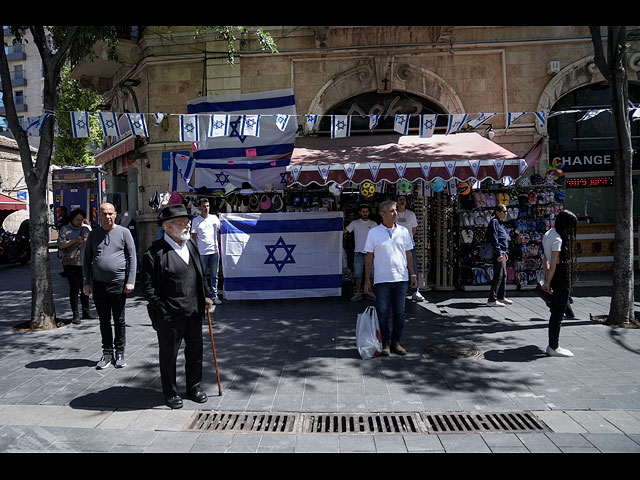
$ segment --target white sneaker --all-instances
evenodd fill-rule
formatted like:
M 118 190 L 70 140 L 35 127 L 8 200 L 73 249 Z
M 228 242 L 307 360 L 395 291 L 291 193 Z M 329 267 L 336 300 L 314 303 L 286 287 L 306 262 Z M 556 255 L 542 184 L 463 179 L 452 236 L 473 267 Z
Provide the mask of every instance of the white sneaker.
M 552 349 L 552 348 L 548 346 L 546 350 L 546 352 L 549 356 L 562 357 L 573 357 L 574 355 L 572 352 L 566 349 L 559 347 L 556 349 Z
M 500 299 L 499 301 L 507 305 L 509 305 L 513 304 L 513 301 L 509 300 L 511 299 L 503 298 L 505 299 Z
M 350 301 L 358 301 L 362 299 L 362 294 L 360 293 L 356 293 L 351 297 Z
M 213 301 L 215 305 L 221 305 L 222 303 L 222 302 L 217 296 L 213 298 Z
M 417 302 L 421 302 L 425 300 L 425 298 L 421 295 L 419 291 L 416 291 L 412 296 L 412 300 Z
M 493 302 L 487 301 L 486 304 L 487 306 L 496 307 L 505 307 L 505 304 L 500 301 L 497 301 Z

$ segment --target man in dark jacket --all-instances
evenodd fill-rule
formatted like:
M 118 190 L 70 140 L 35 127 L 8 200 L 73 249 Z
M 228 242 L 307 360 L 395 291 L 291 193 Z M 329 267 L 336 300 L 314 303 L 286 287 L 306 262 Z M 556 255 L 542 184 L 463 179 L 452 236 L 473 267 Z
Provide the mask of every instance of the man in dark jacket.
M 493 278 L 487 305 L 497 307 L 503 307 L 507 304 L 512 304 L 513 302 L 505 297 L 506 279 L 506 263 L 508 259 L 509 241 L 509 236 L 502 223 L 507 216 L 507 207 L 501 203 L 495 206 L 495 216 L 491 221 L 487 229 L 486 242 L 491 244 L 493 251 Z
M 162 386 L 166 404 L 172 408 L 181 408 L 183 403 L 176 386 L 176 364 L 178 352 L 183 339 L 185 343 L 186 396 L 195 402 L 202 403 L 207 402 L 207 394 L 201 389 L 203 344 L 202 333 L 202 323 L 207 305 L 212 305 L 213 301 L 207 297 L 204 277 L 198 251 L 190 237 L 190 216 L 183 204 L 166 206 L 160 213 L 158 222 L 164 231 L 163 237 L 153 243 L 143 256 L 141 275 L 142 290 L 149 303 L 148 310 L 153 326 L 157 333 L 159 345 L 159 358 Z

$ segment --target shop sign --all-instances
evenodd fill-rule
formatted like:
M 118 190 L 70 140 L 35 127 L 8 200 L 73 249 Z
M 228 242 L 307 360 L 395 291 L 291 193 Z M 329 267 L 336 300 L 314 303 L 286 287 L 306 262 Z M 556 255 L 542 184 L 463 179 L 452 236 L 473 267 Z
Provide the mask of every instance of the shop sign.
M 613 186 L 613 177 L 576 177 L 572 178 L 565 178 L 565 188 L 578 188 L 601 187 L 608 187 Z
M 568 172 L 608 171 L 613 171 L 613 153 L 609 151 L 589 151 L 569 152 L 555 153 L 550 151 L 550 162 L 556 161 L 563 165 L 562 169 L 565 173 Z M 640 164 L 638 155 L 634 155 L 633 164 L 634 169 L 639 168 Z

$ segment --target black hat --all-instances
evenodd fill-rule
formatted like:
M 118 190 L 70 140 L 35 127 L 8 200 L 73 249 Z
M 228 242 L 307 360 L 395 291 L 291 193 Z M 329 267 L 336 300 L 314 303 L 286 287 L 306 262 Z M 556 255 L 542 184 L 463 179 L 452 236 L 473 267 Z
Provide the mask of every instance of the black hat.
M 162 225 L 164 221 L 180 217 L 187 217 L 190 219 L 194 216 L 188 213 L 186 207 L 182 204 L 176 204 L 167 206 L 161 209 L 158 219 L 158 225 Z

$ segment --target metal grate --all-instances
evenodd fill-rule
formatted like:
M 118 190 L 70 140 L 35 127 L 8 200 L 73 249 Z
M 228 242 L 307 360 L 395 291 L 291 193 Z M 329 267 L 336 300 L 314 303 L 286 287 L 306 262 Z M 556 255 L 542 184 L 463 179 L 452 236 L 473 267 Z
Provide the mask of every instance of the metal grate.
M 191 424 L 184 430 L 192 431 L 230 432 L 235 433 L 253 433 L 257 432 L 266 433 L 290 433 L 294 431 L 296 420 L 295 414 L 275 413 L 255 413 L 243 412 L 239 413 L 227 412 L 198 412 Z
M 530 412 L 512 412 L 490 413 L 469 412 L 465 413 L 456 412 L 456 413 L 422 414 L 425 424 L 430 433 L 440 434 L 447 433 L 471 433 L 494 432 L 509 432 L 516 433 L 547 432 L 552 430 Z
M 418 433 L 422 433 L 419 417 L 413 414 L 330 414 L 307 414 L 304 418 L 303 433 L 339 433 L 343 434 L 350 433 L 400 433 L 405 434 Z

